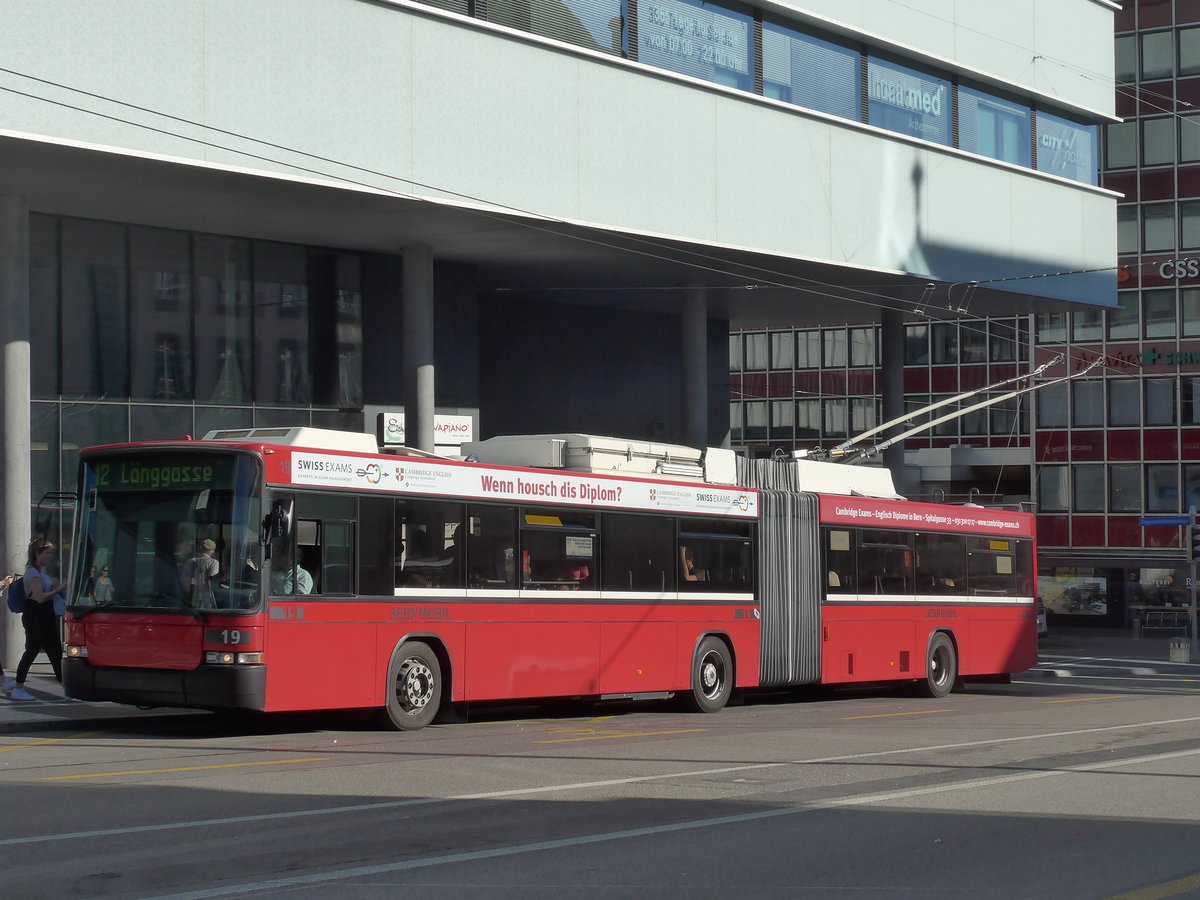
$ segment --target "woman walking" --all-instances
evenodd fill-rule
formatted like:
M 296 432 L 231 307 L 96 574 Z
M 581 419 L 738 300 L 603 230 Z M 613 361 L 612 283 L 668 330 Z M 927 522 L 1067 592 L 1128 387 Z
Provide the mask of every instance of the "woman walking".
M 0 690 L 7 695 L 12 692 L 16 684 L 15 679 L 4 676 L 3 665 L 2 659 L 0 661 L 0 678 L 3 678 L 3 686 Z M 5 595 L 9 586 L 17 576 L 9 574 L 0 579 L 0 595 Z M 0 609 L 0 614 L 2 614 L 2 609 Z
M 40 651 L 46 653 L 57 680 L 61 683 L 61 643 L 58 615 L 55 609 L 54 596 L 66 588 L 66 584 L 51 578 L 46 571 L 54 546 L 43 538 L 30 542 L 25 576 L 26 602 L 21 621 L 26 635 L 25 650 L 15 673 L 15 684 L 11 696 L 13 701 L 31 701 L 39 699 L 26 689 L 25 684 L 29 669 Z

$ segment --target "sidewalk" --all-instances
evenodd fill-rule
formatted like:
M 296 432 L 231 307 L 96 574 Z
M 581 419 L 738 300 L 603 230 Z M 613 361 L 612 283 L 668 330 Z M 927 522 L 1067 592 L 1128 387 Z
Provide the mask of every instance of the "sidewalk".
M 66 730 L 78 731 L 115 726 L 123 721 L 129 721 L 151 717 L 207 715 L 201 711 L 167 708 L 147 710 L 128 705 L 105 702 L 64 701 L 61 687 L 55 679 L 50 666 L 43 658 L 32 666 L 26 684 L 27 689 L 39 699 L 35 702 L 12 701 L 0 694 L 0 734 Z M 13 677 L 13 668 L 5 667 L 5 677 Z
M 168 708 L 145 710 L 133 706 L 104 702 L 64 702 L 62 688 L 55 680 L 48 664 L 42 660 L 33 665 L 26 687 L 39 698 L 39 702 L 15 702 L 0 695 L 0 734 L 61 730 L 85 730 L 109 727 L 150 717 L 207 715 L 202 711 Z M 1051 626 L 1050 633 L 1039 640 L 1039 654 L 1043 660 L 1059 656 L 1094 656 L 1168 662 L 1170 634 L 1134 638 L 1129 630 Z M 6 675 L 11 676 L 13 671 L 6 668 Z

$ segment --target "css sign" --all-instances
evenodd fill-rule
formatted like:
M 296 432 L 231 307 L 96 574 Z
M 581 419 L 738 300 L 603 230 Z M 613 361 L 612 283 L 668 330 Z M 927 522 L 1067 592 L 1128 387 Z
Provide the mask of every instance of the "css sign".
M 1169 279 L 1195 278 L 1200 276 L 1200 258 L 1186 258 L 1188 259 L 1169 260 L 1162 263 L 1158 267 L 1158 273 L 1161 278 Z

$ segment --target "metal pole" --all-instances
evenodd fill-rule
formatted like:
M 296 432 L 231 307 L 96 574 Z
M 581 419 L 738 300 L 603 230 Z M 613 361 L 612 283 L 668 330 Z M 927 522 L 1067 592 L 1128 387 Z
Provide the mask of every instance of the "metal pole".
M 1188 533 L 1190 565 L 1190 584 L 1189 635 L 1189 661 L 1193 663 L 1200 662 L 1200 640 L 1197 633 L 1197 561 L 1195 557 L 1195 549 L 1197 518 L 1196 506 L 1192 505 L 1189 510 L 1191 522 Z

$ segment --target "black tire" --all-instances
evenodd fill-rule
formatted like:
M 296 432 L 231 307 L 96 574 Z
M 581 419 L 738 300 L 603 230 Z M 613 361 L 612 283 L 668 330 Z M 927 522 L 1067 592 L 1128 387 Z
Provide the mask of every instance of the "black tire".
M 414 641 L 403 644 L 393 653 L 387 676 L 385 709 L 387 720 L 396 730 L 407 731 L 420 729 L 432 722 L 440 708 L 443 688 L 440 662 L 431 648 L 424 643 Z
M 938 632 L 932 638 L 928 646 L 926 664 L 926 677 L 918 683 L 919 693 L 931 698 L 940 698 L 948 695 L 955 686 L 958 679 L 957 654 L 954 645 L 949 636 L 942 632 Z
M 703 639 L 696 650 L 692 665 L 691 690 L 682 697 L 686 707 L 694 712 L 711 713 L 721 710 L 729 700 L 733 689 L 734 671 L 728 647 L 721 639 L 710 636 Z

